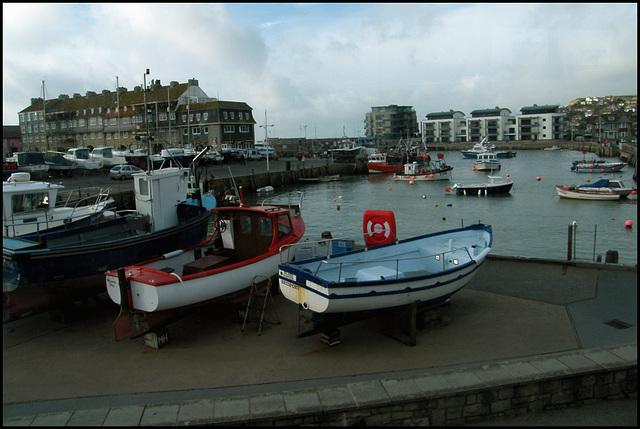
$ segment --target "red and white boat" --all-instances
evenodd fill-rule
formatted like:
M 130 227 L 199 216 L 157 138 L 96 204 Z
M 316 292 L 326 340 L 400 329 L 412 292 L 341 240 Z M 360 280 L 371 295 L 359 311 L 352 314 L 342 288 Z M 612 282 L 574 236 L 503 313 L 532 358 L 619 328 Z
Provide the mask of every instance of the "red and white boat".
M 368 173 L 373 174 L 387 173 L 396 172 L 401 172 L 404 170 L 404 166 L 402 162 L 390 162 L 386 153 L 376 153 L 368 156 L 368 160 L 367 165 Z
M 194 247 L 172 251 L 152 260 L 105 273 L 107 291 L 112 301 L 121 306 L 120 314 L 114 325 L 116 340 L 142 335 L 154 329 L 152 320 L 162 320 L 158 313 L 167 314 L 174 310 L 227 297 L 250 288 L 253 284 L 278 275 L 278 264 L 290 262 L 295 254 L 290 247 L 301 240 L 305 231 L 305 225 L 301 216 L 301 197 L 299 204 L 275 204 L 255 206 L 216 207 L 211 210 L 215 217 L 215 231 L 208 240 Z

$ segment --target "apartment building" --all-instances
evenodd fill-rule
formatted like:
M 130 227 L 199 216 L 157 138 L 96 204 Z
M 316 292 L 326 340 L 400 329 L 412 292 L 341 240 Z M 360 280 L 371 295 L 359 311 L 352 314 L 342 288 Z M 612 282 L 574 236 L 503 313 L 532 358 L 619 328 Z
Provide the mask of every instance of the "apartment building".
M 535 104 L 531 106 L 521 108 L 521 114 L 516 117 L 517 122 L 518 140 L 562 140 L 564 137 L 564 113 L 560 112 L 558 105 L 549 105 L 539 106 Z
M 384 150 L 398 144 L 400 137 L 409 141 L 418 136 L 419 130 L 416 111 L 410 106 L 389 105 L 385 106 L 372 107 L 372 111 L 365 114 L 365 136 L 374 140 L 377 148 Z
M 64 151 L 71 147 L 110 146 L 118 149 L 136 147 L 139 143 L 135 136 L 144 132 L 154 137 L 154 144 L 167 147 L 176 146 L 196 147 L 200 145 L 229 143 L 234 147 L 242 148 L 253 147 L 255 140 L 255 123 L 251 107 L 244 102 L 222 101 L 209 97 L 199 86 L 197 79 L 191 79 L 186 83 L 172 82 L 164 87 L 159 80 L 152 80 L 145 90 L 139 85 L 131 91 L 121 87 L 114 91 L 103 90 L 100 94 L 90 91 L 84 96 L 75 93 L 72 98 L 64 93 L 55 99 L 45 100 L 41 98 L 32 99 L 30 106 L 19 112 L 19 122 L 24 150 L 34 150 L 44 152 L 49 150 Z
M 422 137 L 425 144 L 473 141 L 479 141 L 486 137 L 491 141 L 540 140 L 561 140 L 564 132 L 564 113 L 559 112 L 559 106 L 539 106 L 535 105 L 523 107 L 520 115 L 513 116 L 509 109 L 498 107 L 471 111 L 471 117 L 465 117 L 463 112 L 451 110 L 447 112 L 437 112 L 428 114 L 421 124 Z
M 436 142 L 441 143 L 462 142 L 467 141 L 467 137 L 466 133 L 467 127 L 464 112 L 451 110 L 448 112 L 435 112 L 427 115 L 427 120 L 422 121 L 421 130 L 423 142 L 428 143 L 432 143 Z

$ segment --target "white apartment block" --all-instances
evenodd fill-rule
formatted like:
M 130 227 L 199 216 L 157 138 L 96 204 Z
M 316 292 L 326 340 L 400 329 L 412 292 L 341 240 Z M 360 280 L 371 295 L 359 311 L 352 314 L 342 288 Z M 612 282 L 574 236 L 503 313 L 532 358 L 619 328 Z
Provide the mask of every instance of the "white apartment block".
M 563 138 L 563 124 L 564 114 L 558 111 L 559 106 L 540 106 L 535 105 L 521 108 L 521 115 L 512 116 L 510 109 L 497 107 L 489 109 L 474 110 L 469 118 L 459 111 L 439 112 L 428 114 L 421 124 L 422 139 L 425 144 L 473 141 L 479 141 L 486 137 L 491 141 L 540 140 L 559 140 Z

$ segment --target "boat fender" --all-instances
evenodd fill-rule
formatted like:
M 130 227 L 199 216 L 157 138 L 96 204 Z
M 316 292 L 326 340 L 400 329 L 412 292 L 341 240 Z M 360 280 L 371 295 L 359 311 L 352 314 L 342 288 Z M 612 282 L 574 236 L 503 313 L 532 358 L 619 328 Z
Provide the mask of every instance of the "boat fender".
M 363 218 L 363 229 L 365 244 L 368 247 L 388 243 L 395 241 L 396 235 L 396 225 L 394 213 L 392 211 L 374 210 L 365 210 Z

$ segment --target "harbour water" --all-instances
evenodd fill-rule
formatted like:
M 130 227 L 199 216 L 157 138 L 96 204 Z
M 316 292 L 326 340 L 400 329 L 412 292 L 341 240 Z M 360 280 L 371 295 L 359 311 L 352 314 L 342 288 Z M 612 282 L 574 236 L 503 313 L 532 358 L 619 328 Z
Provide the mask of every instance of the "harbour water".
M 595 154 L 571 151 L 519 150 L 515 158 L 501 159 L 501 170 L 493 173 L 515 182 L 511 192 L 505 196 L 459 196 L 447 191 L 455 183 L 486 183 L 489 172 L 472 171 L 474 160 L 463 158 L 460 152 L 443 152 L 446 162 L 454 167 L 452 181 L 416 181 L 413 185 L 406 181 L 394 181 L 393 174 L 344 176 L 341 181 L 322 183 L 302 183 L 278 189 L 273 196 L 275 201 L 286 202 L 285 192 L 304 191 L 303 216 L 307 227 L 306 238 L 318 239 L 323 231 L 330 231 L 334 237 L 362 237 L 362 217 L 365 209 L 392 210 L 396 219 L 398 239 L 456 227 L 478 222 L 491 224 L 494 232 L 493 254 L 501 255 L 566 260 L 569 246 L 568 227 L 576 222 L 574 233 L 575 243 L 571 246 L 572 259 L 579 261 L 596 261 L 599 255 L 604 262 L 607 250 L 618 251 L 618 262 L 622 264 L 637 264 L 637 195 L 620 201 L 587 201 L 560 199 L 555 190 L 555 185 L 585 184 L 606 176 L 599 174 L 574 173 L 570 168 L 573 160 L 593 159 Z M 613 177 L 623 179 L 627 187 L 636 187 L 633 177 L 633 167 L 627 166 Z M 250 197 L 248 202 L 262 201 L 264 197 Z M 633 228 L 624 227 L 627 220 L 633 221 Z

